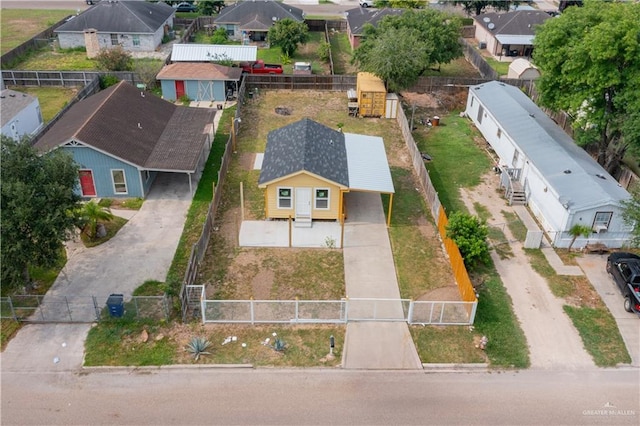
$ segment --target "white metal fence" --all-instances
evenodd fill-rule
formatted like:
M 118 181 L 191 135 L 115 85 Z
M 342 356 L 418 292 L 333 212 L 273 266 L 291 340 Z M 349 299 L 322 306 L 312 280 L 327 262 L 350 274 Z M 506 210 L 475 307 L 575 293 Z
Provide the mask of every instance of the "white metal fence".
M 244 323 L 248 324 L 265 323 L 282 323 L 297 324 L 304 323 L 327 324 L 344 324 L 357 321 L 375 321 L 386 322 L 403 321 L 410 324 L 463 325 L 473 324 L 477 302 L 444 301 L 414 301 L 406 299 L 353 299 L 315 301 L 299 300 L 201 300 L 201 314 L 203 323 Z

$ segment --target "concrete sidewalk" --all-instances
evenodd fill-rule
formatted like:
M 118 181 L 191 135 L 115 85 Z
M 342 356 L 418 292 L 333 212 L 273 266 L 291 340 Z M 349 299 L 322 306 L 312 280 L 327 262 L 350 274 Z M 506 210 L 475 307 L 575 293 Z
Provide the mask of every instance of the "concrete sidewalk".
M 345 198 L 350 212 L 345 227 L 344 250 L 343 248 L 346 289 L 348 298 L 381 298 L 398 300 L 395 311 L 402 313 L 402 309 L 392 253 L 384 216 L 380 195 L 376 193 L 348 193 Z M 347 328 L 342 364 L 344 369 L 421 369 L 422 365 L 405 321 L 383 322 L 349 321 Z

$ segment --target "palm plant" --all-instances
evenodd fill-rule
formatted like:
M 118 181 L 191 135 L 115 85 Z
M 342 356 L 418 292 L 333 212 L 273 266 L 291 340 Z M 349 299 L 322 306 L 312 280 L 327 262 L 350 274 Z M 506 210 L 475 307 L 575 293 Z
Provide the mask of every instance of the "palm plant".
M 585 225 L 579 224 L 575 224 L 570 228 L 569 233 L 572 237 L 572 239 L 568 248 L 568 251 L 570 251 L 577 237 L 582 236 L 586 238 L 590 235 L 592 231 L 591 227 Z
M 92 200 L 84 204 L 84 205 L 79 213 L 80 217 L 84 224 L 83 230 L 90 238 L 94 238 L 96 234 L 97 226 L 99 222 L 108 221 L 112 220 L 114 216 L 108 208 L 99 205 L 94 201 Z

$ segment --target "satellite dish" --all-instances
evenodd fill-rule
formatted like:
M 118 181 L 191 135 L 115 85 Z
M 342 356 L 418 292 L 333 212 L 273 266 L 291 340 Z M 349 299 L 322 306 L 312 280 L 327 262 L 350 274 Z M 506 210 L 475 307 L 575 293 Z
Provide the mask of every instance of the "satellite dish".
M 483 21 L 486 23 L 490 22 L 490 18 L 489 17 L 485 17 L 484 16 Z
M 493 23 L 489 23 L 488 26 L 489 29 L 492 30 L 495 28 L 495 24 Z

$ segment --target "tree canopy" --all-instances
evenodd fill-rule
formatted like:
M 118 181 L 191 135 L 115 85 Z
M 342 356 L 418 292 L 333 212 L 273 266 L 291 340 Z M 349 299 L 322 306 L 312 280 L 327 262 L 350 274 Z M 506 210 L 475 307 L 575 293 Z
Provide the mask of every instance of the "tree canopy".
M 632 197 L 623 203 L 623 217 L 626 224 L 634 227 L 633 230 L 632 244 L 637 247 L 640 247 L 640 183 L 637 183 L 631 188 L 630 192 Z
M 10 138 L 1 136 L 1 153 L 2 157 L 0 199 L 2 215 L 0 219 L 2 243 L 0 247 L 1 257 L 1 276 L 3 285 L 13 287 L 29 283 L 28 266 L 33 265 L 46 267 L 55 264 L 59 258 L 62 244 L 74 229 L 76 222 L 74 212 L 78 206 L 79 196 L 73 191 L 77 183 L 78 168 L 71 157 L 60 150 L 40 157 L 26 140 L 17 142 Z
M 519 1 L 503 0 L 445 0 L 446 2 L 450 2 L 456 5 L 462 5 L 465 11 L 468 15 L 475 14 L 476 16 L 481 14 L 485 12 L 488 7 L 490 7 L 497 11 L 508 11 L 512 5 L 520 3 Z
M 290 18 L 286 18 L 276 22 L 269 30 L 268 35 L 268 39 L 270 44 L 280 47 L 282 54 L 288 57 L 291 57 L 297 49 L 299 44 L 305 44 L 308 39 L 308 26 L 303 22 L 298 22 Z
M 219 14 L 221 10 L 226 6 L 224 0 L 207 0 L 205 1 L 199 1 L 197 4 L 197 10 L 203 15 L 210 15 Z
M 380 21 L 377 27 L 365 25 L 362 41 L 354 53 L 353 60 L 364 71 L 372 72 L 384 80 L 390 90 L 399 90 L 412 86 L 425 71 L 433 67 L 448 63 L 462 55 L 462 48 L 459 41 L 461 24 L 457 17 L 432 9 L 418 10 L 407 10 L 401 15 L 387 16 Z
M 548 20 L 537 29 L 534 41 L 534 59 L 542 74 L 536 85 L 540 95 L 540 104 L 555 110 L 565 110 L 574 118 L 573 126 L 576 142 L 596 155 L 598 162 L 610 173 L 614 174 L 620 162 L 628 150 L 640 153 L 640 3 L 608 3 L 597 1 L 586 1 L 583 7 L 569 7 L 558 17 Z
M 485 222 L 480 220 L 477 216 L 473 216 L 462 212 L 454 212 L 449 218 L 446 228 L 446 236 L 454 241 L 458 247 L 464 261 L 466 267 L 470 270 L 474 269 L 479 264 L 485 264 L 489 262 L 490 258 L 490 253 L 487 241 L 488 229 Z

